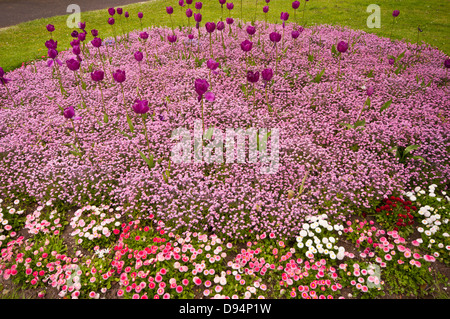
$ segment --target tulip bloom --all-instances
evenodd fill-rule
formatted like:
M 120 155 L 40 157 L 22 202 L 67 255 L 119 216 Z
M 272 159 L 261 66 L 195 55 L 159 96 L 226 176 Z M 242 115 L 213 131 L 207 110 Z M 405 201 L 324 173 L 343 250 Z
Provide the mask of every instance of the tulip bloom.
M 207 22 L 205 25 L 206 30 L 209 34 L 210 42 L 210 53 L 211 57 L 213 57 L 212 46 L 212 31 L 213 33 L 216 27 L 216 26 L 214 22 Z
M 196 8 L 199 12 L 202 8 L 202 2 L 196 2 L 195 5 L 195 10 Z
M 392 28 L 391 29 L 390 37 L 392 37 L 392 30 L 394 29 L 395 19 L 395 18 L 399 16 L 400 12 L 399 10 L 394 10 L 392 14 L 393 18 Z
M 16 104 L 11 94 L 7 85 L 6 84 L 11 80 L 4 77 L 5 73 L 3 69 L 3 68 L 0 67 L 0 83 L 5 86 L 7 92 L 10 97 L 11 101 L 12 100 L 14 107 L 16 107 Z
M 126 103 L 125 96 L 124 92 L 123 83 L 126 79 L 125 71 L 123 71 L 119 69 L 117 69 L 116 72 L 113 73 L 113 78 L 116 82 L 120 83 L 123 95 L 123 101 L 125 105 Z
M 198 101 L 201 102 L 201 109 L 202 123 L 202 127 L 204 133 L 204 121 L 203 102 L 203 95 L 208 92 L 209 84 L 206 80 L 207 79 L 196 79 L 194 84 L 195 90 L 198 95 Z M 211 99 L 210 96 L 209 99 Z
M 276 68 L 276 72 L 277 70 L 277 65 L 278 61 L 277 50 L 278 47 L 276 45 L 281 39 L 281 35 L 279 33 L 275 32 L 271 32 L 269 35 L 269 37 L 270 41 L 274 43 L 275 48 L 275 52 Z
M 104 122 L 107 123 L 108 121 L 108 117 L 105 106 L 103 94 L 102 87 L 100 82 L 104 79 L 104 72 L 100 70 L 96 70 L 91 73 L 91 79 L 95 82 L 97 82 L 100 89 L 102 101 L 103 110 L 104 114 Z
M 338 56 L 339 61 L 338 70 L 337 89 L 338 91 L 340 90 L 339 85 L 340 76 L 341 62 L 341 54 L 346 52 L 348 48 L 348 43 L 347 43 L 344 41 L 340 41 L 337 46 L 337 49 L 339 53 L 339 58 Z
M 69 107 L 64 109 L 63 111 L 63 115 L 65 118 L 70 120 L 73 128 L 73 130 L 75 137 L 76 142 L 81 149 L 77 134 L 74 124 L 73 120 L 75 115 L 75 111 L 72 105 Z
M 268 106 L 268 99 L 267 95 L 268 87 L 268 82 L 271 81 L 271 80 L 273 76 L 273 70 L 270 68 L 266 68 L 268 69 L 264 69 L 261 73 L 262 78 L 264 81 L 265 92 L 266 98 L 266 103 Z

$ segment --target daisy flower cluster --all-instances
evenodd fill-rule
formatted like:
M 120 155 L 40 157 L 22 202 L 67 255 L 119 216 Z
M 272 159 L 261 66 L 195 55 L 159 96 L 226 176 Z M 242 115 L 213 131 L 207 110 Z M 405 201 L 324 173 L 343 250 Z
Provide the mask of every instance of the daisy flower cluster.
M 388 197 L 390 198 L 385 198 L 382 205 L 376 209 L 375 217 L 378 222 L 388 230 L 394 230 L 399 232 L 402 236 L 406 237 L 415 230 L 412 225 L 414 224 L 414 218 L 413 214 L 417 209 L 410 200 L 405 200 L 399 197 L 393 196 Z
M 367 298 L 372 298 L 384 295 L 384 282 L 381 278 L 381 273 L 380 268 L 378 265 L 371 263 L 359 262 L 350 259 L 346 262 L 339 265 L 340 278 L 342 278 L 342 283 L 347 287 L 351 287 L 352 290 L 348 297 L 356 297 L 364 299 Z
M 28 229 L 28 233 L 33 235 L 44 234 L 51 234 L 58 235 L 63 228 L 67 223 L 66 219 L 64 214 L 52 206 L 52 202 L 50 201 L 46 203 L 46 206 L 38 206 L 34 212 L 30 214 L 26 215 L 25 226 L 24 224 L 25 229 Z
M 344 237 L 352 242 L 355 246 L 355 248 L 363 249 L 359 256 L 362 258 L 375 256 L 373 251 L 377 244 L 377 237 L 386 232 L 382 229 L 376 229 L 374 221 L 365 219 L 363 220 L 356 219 L 353 222 L 349 220 L 345 222 L 346 226 L 343 231 Z
M 21 200 L 17 199 L 13 202 L 15 206 L 8 206 L 3 207 L 4 202 L 0 198 L 0 248 L 3 248 L 8 241 L 16 237 L 18 231 L 22 229 L 24 223 L 25 215 L 23 210 L 17 207 Z
M 119 213 L 113 214 L 114 209 L 107 206 L 98 207 L 89 205 L 77 210 L 74 214 L 70 221 L 70 225 L 73 230 L 70 235 L 74 237 L 77 243 L 83 247 L 83 248 L 92 250 L 95 246 L 108 247 L 117 240 L 116 236 L 113 233 L 113 228 L 121 223 L 117 221 L 121 216 Z

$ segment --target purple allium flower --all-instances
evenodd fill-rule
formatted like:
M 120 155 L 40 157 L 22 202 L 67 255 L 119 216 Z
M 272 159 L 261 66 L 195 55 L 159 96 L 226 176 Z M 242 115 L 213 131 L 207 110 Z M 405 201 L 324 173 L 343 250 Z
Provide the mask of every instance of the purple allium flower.
M 202 9 L 202 2 L 196 2 L 195 5 L 195 9 L 200 10 Z
M 444 62 L 445 69 L 446 68 L 450 68 L 450 58 L 447 58 Z
M 373 95 L 372 94 L 374 93 L 374 88 L 371 86 L 369 86 L 366 91 L 366 93 L 369 97 Z
M 97 37 L 98 35 L 98 30 L 94 29 L 93 30 L 92 28 L 91 33 L 93 37 Z
M 141 19 L 143 18 L 143 13 L 141 12 L 138 13 L 138 18 Z
M 109 8 L 108 11 L 108 12 L 112 17 L 115 13 L 115 9 L 113 8 Z
M 193 13 L 192 9 L 190 8 L 189 7 L 186 11 L 186 15 L 188 18 L 192 17 Z
M 129 17 L 129 12 L 125 12 L 124 17 L 127 18 Z
M 300 33 L 298 30 L 293 30 L 291 33 L 291 35 L 293 39 L 297 39 L 299 37 Z
M 63 116 L 67 119 L 71 119 L 75 116 L 75 112 L 73 106 L 71 106 L 69 107 L 64 109 L 63 114 Z
M 119 69 L 117 69 L 116 72 L 113 73 L 113 77 L 116 82 L 121 83 L 125 81 L 126 79 L 125 71 L 123 71 Z
M 228 10 L 232 10 L 234 8 L 234 4 L 230 2 L 229 1 L 226 5 L 226 6 Z
M 134 58 L 139 62 L 143 60 L 143 53 L 140 51 L 136 51 L 134 54 Z
M 214 32 L 214 31 L 216 27 L 215 23 L 213 22 L 207 22 L 206 24 L 205 22 L 205 27 L 207 32 L 210 33 Z
M 197 22 L 201 22 L 202 18 L 202 17 L 201 13 L 194 13 L 194 20 Z
M 49 58 L 54 59 L 57 57 L 58 53 L 58 51 L 54 49 L 48 49 L 48 54 Z
M 167 9 L 166 10 L 167 14 L 173 14 L 173 7 L 169 6 L 165 8 Z
M 108 24 L 113 25 L 114 25 L 115 21 L 114 18 L 110 17 L 109 19 L 108 17 Z
M 281 39 L 281 34 L 280 34 L 277 32 L 271 32 L 269 35 L 269 37 L 270 41 L 276 43 L 280 41 Z
M 254 26 L 250 25 L 248 26 L 247 26 L 246 30 L 249 35 L 254 35 L 256 32 L 256 28 Z
M 67 67 L 71 70 L 73 71 L 77 71 L 80 67 L 80 62 L 77 60 L 73 58 L 72 58 L 66 61 L 66 63 Z
M 264 6 L 263 8 L 263 12 L 266 13 L 269 11 L 269 6 Z
M 196 79 L 194 84 L 195 88 L 195 91 L 198 95 L 200 99 L 206 92 L 207 92 L 209 87 L 209 83 L 204 79 Z
M 226 23 L 229 25 L 233 24 L 234 23 L 234 19 L 230 17 L 227 17 L 226 19 Z
M 71 35 L 73 38 L 77 38 L 78 36 L 78 31 L 74 30 L 75 31 L 72 31 Z
M 117 14 L 120 15 L 123 13 L 123 9 L 119 7 L 118 9 L 117 7 Z
M 258 71 L 252 72 L 254 71 L 248 71 L 247 74 L 247 79 L 250 83 L 254 83 L 258 82 L 259 78 L 259 73 Z
M 98 48 L 101 47 L 102 43 L 102 39 L 97 37 L 95 37 L 92 41 L 91 39 L 91 43 L 94 47 Z
M 337 50 L 342 53 L 345 53 L 347 51 L 348 47 L 348 43 L 344 41 L 340 41 L 337 46 Z
M 292 8 L 295 10 L 299 8 L 300 4 L 300 2 L 298 1 L 294 1 L 292 4 Z
M 51 39 L 45 42 L 45 44 L 46 48 L 49 49 L 56 49 L 57 47 L 57 41 L 55 41 L 52 39 Z
M 397 17 L 400 13 L 400 11 L 398 10 L 394 10 L 392 14 L 394 16 L 392 17 Z
M 149 35 L 148 33 L 144 31 L 145 32 L 140 32 L 139 35 L 140 38 L 145 40 L 148 39 Z
M 216 70 L 219 66 L 220 65 L 218 61 L 217 63 L 214 59 L 210 58 L 207 62 L 207 65 L 208 69 L 212 70 L 212 71 Z
M 218 23 L 217 21 L 217 29 L 218 31 L 222 31 L 225 27 L 225 23 L 223 21 L 219 21 Z
M 49 32 L 53 32 L 55 29 L 54 25 L 50 24 L 49 23 L 46 27 L 47 31 Z
M 267 68 L 265 69 L 261 72 L 261 73 L 263 80 L 267 82 L 271 80 L 273 76 L 273 70 L 271 68 Z
M 289 18 L 289 13 L 287 12 L 281 12 L 280 19 L 284 21 L 287 21 Z
M 91 79 L 96 82 L 102 81 L 104 78 L 104 72 L 100 70 L 96 70 L 91 73 Z
M 73 54 L 78 55 L 82 52 L 81 51 L 80 46 L 74 46 L 72 49 Z
M 147 113 L 150 109 L 148 105 L 148 101 L 146 100 L 140 100 L 136 99 L 135 102 L 132 107 L 134 112 L 138 114 L 143 114 Z
M 245 52 L 249 52 L 252 48 L 253 43 L 247 39 L 242 42 L 241 43 L 241 49 Z
M 167 38 L 170 43 L 172 43 L 176 42 L 177 38 L 178 37 L 174 34 L 170 35 L 168 35 Z

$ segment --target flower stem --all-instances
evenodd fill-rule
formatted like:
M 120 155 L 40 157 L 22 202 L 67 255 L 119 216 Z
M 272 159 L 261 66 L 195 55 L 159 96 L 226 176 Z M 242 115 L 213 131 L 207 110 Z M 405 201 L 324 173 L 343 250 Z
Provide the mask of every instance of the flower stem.
M 125 97 L 123 84 L 121 82 L 121 87 L 123 96 L 123 100 L 125 106 L 126 104 Z
M 201 109 L 202 121 L 202 125 L 203 135 L 204 133 L 204 114 L 203 99 L 203 95 L 201 98 Z
M 8 88 L 6 84 L 4 85 L 8 94 L 10 98 L 13 103 L 14 107 L 16 107 L 16 104 Z
M 147 129 L 146 122 L 144 118 L 144 117 L 143 113 L 141 116 L 142 118 L 144 129 L 146 141 L 148 149 L 149 157 L 150 159 L 151 155 L 150 150 L 150 145 L 148 135 Z

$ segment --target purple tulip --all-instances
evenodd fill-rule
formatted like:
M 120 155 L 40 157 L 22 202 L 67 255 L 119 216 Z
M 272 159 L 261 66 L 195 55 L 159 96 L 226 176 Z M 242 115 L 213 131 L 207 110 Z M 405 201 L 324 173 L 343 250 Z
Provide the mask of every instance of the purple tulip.
M 96 82 L 102 81 L 104 78 L 104 72 L 100 70 L 96 70 L 91 73 L 91 79 Z
M 193 3 L 193 0 L 186 0 L 186 2 L 189 6 L 190 5 Z
M 202 9 L 202 2 L 196 2 L 195 5 L 195 9 L 200 10 Z
M 56 49 L 57 47 L 57 41 L 55 41 L 52 39 L 51 39 L 45 42 L 45 44 L 46 48 L 49 49 Z
M 173 7 L 169 6 L 165 8 L 167 9 L 166 10 L 167 14 L 173 14 Z
M 226 0 L 219 0 L 219 3 L 223 6 L 226 2 Z
M 57 57 L 58 53 L 58 51 L 54 49 L 48 49 L 48 54 L 49 58 L 54 59 Z
M 101 47 L 102 43 L 102 39 L 97 37 L 95 37 L 91 42 L 92 45 L 97 48 Z
M 80 67 L 80 62 L 77 60 L 73 58 L 72 58 L 66 61 L 66 63 L 67 67 L 71 70 L 73 71 L 77 71 Z
M 270 2 L 270 0 L 265 0 L 268 5 Z
M 210 92 L 206 92 L 205 95 L 205 99 L 210 102 L 212 102 L 215 100 L 215 96 L 214 93 Z
M 400 13 L 400 11 L 398 10 L 394 10 L 392 14 L 394 16 L 392 17 L 397 17 Z
M 447 67 L 447 69 L 450 68 L 450 58 L 448 58 L 444 61 L 444 65 L 446 69 Z
M 348 47 L 348 43 L 347 43 L 344 41 L 340 41 L 337 46 L 337 50 L 342 53 L 345 53 L 347 51 Z
M 252 48 L 253 43 L 247 39 L 245 40 L 241 43 L 241 49 L 245 52 L 249 52 Z
M 124 17 L 127 18 L 129 17 L 129 12 L 125 12 Z
M 150 109 L 148 105 L 148 101 L 146 100 L 140 100 L 136 99 L 135 102 L 135 103 L 132 107 L 134 112 L 138 114 L 143 114 L 147 113 Z
M 109 8 L 108 11 L 108 12 L 112 17 L 115 13 L 115 9 L 113 8 Z
M 369 97 L 373 95 L 372 94 L 374 93 L 374 88 L 371 86 L 369 86 L 366 91 L 366 93 Z
M 121 83 L 125 81 L 126 79 L 125 71 L 123 71 L 119 69 L 117 70 L 115 70 L 117 71 L 113 73 L 113 77 L 116 82 Z
M 222 31 L 225 27 L 225 25 L 223 21 L 219 21 L 217 24 L 217 29 L 218 31 Z
M 298 1 L 294 1 L 292 4 L 292 8 L 295 10 L 299 8 L 300 4 L 300 2 Z
M 247 74 L 247 79 L 250 83 L 254 83 L 258 82 L 259 78 L 259 73 L 258 71 L 252 72 L 253 71 L 248 71 Z
M 299 26 L 298 30 L 301 34 L 304 30 L 305 29 L 301 26 Z
M 193 40 L 194 39 L 194 35 L 193 34 L 189 34 L 188 36 L 189 40 Z
M 72 49 L 73 54 L 78 55 L 81 53 L 81 50 L 79 46 L 74 46 Z
M 233 24 L 234 23 L 234 19 L 230 17 L 227 17 L 226 19 L 226 23 L 229 25 Z
M 72 31 L 71 35 L 73 38 L 77 38 L 78 36 L 78 31 L 74 30 L 75 31 Z
M 138 18 L 141 19 L 143 18 L 143 13 L 141 12 L 138 13 Z
M 139 35 L 140 38 L 145 40 L 148 39 L 149 35 L 147 32 L 140 32 Z
M 264 6 L 263 8 L 263 12 L 266 13 L 269 11 L 269 6 Z
M 69 107 L 64 109 L 63 114 L 63 116 L 67 119 L 71 119 L 75 116 L 75 112 L 73 106 L 71 106 Z
M 108 24 L 113 25 L 114 25 L 115 21 L 114 18 L 110 17 L 109 19 L 108 17 Z
M 230 2 L 226 4 L 228 10 L 232 10 L 234 8 L 234 4 Z
M 209 83 L 204 79 L 196 79 L 194 84 L 196 93 L 198 94 L 199 98 L 200 99 L 207 91 L 209 87 Z
M 299 37 L 300 33 L 299 31 L 295 30 L 291 32 L 291 35 L 293 39 L 297 39 Z
M 86 37 L 86 33 L 79 33 L 78 36 L 78 40 L 82 42 L 84 41 Z
M 79 22 L 78 27 L 80 28 L 78 29 L 84 30 L 86 27 L 86 22 Z
M 168 35 L 167 38 L 170 43 L 172 43 L 176 42 L 177 38 L 178 37 L 174 34 L 170 35 Z
M 279 42 L 281 39 L 281 34 L 280 34 L 276 32 L 271 32 L 269 35 L 270 42 L 271 41 L 275 43 Z
M 216 70 L 219 66 L 220 65 L 218 61 L 217 63 L 214 59 L 210 58 L 207 62 L 207 65 L 208 69 L 212 70 L 212 71 Z
M 289 13 L 285 12 L 281 12 L 280 19 L 284 21 L 287 21 L 289 18 Z
M 143 60 L 143 53 L 139 51 L 136 51 L 134 54 L 134 58 L 139 62 Z
M 216 27 L 215 23 L 213 22 L 207 22 L 205 25 L 205 27 L 208 33 L 210 33 L 214 32 L 214 31 Z
M 48 24 L 46 27 L 46 28 L 48 32 L 52 32 L 56 29 L 55 28 L 52 24 Z
M 117 13 L 118 15 L 122 15 L 123 11 L 123 9 L 121 8 L 117 8 Z
M 392 65 L 396 62 L 395 61 L 393 58 L 390 58 L 388 61 L 389 64 Z
M 261 73 L 263 80 L 267 82 L 271 80 L 273 76 L 273 70 L 270 68 L 266 68 L 268 69 L 264 69 Z
M 75 39 L 71 41 L 70 44 L 72 47 L 77 46 L 81 43 L 80 42 L 78 39 Z
M 189 7 L 186 11 L 186 15 L 188 18 L 192 17 L 193 13 L 192 9 L 190 8 Z
M 194 20 L 197 22 L 201 22 L 202 18 L 202 17 L 201 13 L 194 13 Z
M 10 81 L 12 80 L 5 78 L 4 77 L 5 73 L 3 69 L 3 68 L 0 67 L 0 82 L 4 85 L 5 85 Z
M 92 28 L 91 33 L 93 37 L 97 37 L 98 35 L 98 30 L 94 29 L 93 30 Z
M 185 0 L 179 0 L 178 4 L 180 5 L 178 6 L 184 7 L 185 6 L 184 1 Z
M 250 25 L 248 26 L 247 26 L 246 30 L 249 35 L 254 35 L 256 32 L 256 28 L 254 26 Z

